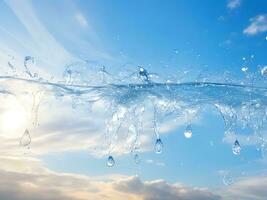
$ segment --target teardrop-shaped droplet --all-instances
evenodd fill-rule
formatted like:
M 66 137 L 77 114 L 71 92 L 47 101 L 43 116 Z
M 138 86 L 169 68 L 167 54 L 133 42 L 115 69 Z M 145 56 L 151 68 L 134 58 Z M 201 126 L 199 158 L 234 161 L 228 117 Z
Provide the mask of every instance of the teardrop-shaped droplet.
M 115 162 L 112 156 L 109 156 L 107 162 L 107 166 L 109 167 L 113 167 L 115 164 Z
M 31 141 L 31 137 L 29 132 L 28 129 L 26 129 L 20 140 L 20 146 L 22 146 L 26 147 L 30 145 Z
M 24 59 L 24 66 L 26 70 L 26 73 L 31 77 L 37 76 L 37 75 L 36 73 L 32 73 L 32 70 L 35 63 L 34 58 L 30 56 L 26 56 Z
M 233 145 L 232 148 L 232 150 L 233 154 L 238 155 L 240 155 L 241 148 L 239 143 L 238 140 L 236 140 Z
M 188 124 L 184 132 L 184 134 L 185 138 L 189 138 L 188 139 L 192 137 L 192 127 L 190 123 L 189 126 Z
M 163 148 L 163 144 L 160 138 L 159 137 L 156 141 L 155 146 L 155 152 L 158 154 L 162 153 Z
M 134 155 L 134 160 L 135 164 L 137 164 L 138 165 L 141 161 L 140 156 L 137 154 Z

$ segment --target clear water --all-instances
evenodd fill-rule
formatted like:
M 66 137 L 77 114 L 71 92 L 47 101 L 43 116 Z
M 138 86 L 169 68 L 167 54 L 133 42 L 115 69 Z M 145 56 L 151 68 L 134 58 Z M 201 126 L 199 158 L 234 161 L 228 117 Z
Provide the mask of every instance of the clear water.
M 107 112 L 112 111 L 111 118 L 107 119 L 106 124 L 106 140 L 108 141 L 109 155 L 112 154 L 113 143 L 119 130 L 123 123 L 125 118 L 131 119 L 132 124 L 128 128 L 128 134 L 135 138 L 131 147 L 133 152 L 137 151 L 140 144 L 139 138 L 142 131 L 142 125 L 143 121 L 142 116 L 145 110 L 153 113 L 154 117 L 153 122 L 154 126 L 155 140 L 155 152 L 160 154 L 163 150 L 163 142 L 160 138 L 160 133 L 158 129 L 158 121 L 161 116 L 171 116 L 175 117 L 188 114 L 198 115 L 206 106 L 210 106 L 220 113 L 224 121 L 226 135 L 236 135 L 237 126 L 249 127 L 254 131 L 254 135 L 257 139 L 255 145 L 259 146 L 262 152 L 266 152 L 266 141 L 262 136 L 261 132 L 267 116 L 267 93 L 266 80 L 267 68 L 263 66 L 258 72 L 251 75 L 247 69 L 241 70 L 247 74 L 245 80 L 240 80 L 230 83 L 226 77 L 223 81 L 193 81 L 181 82 L 180 78 L 175 81 L 165 80 L 163 76 L 151 73 L 143 67 L 137 68 L 136 72 L 120 72 L 117 74 L 112 74 L 107 71 L 105 67 L 98 68 L 91 65 L 85 61 L 74 63 L 66 67 L 62 77 L 52 78 L 48 80 L 42 77 L 42 74 L 39 74 L 34 71 L 35 58 L 28 56 L 24 60 L 24 71 L 19 71 L 12 63 L 12 59 L 8 64 L 7 70 L 12 69 L 11 73 L 3 73 L 0 77 L 1 82 L 0 93 L 3 95 L 11 95 L 16 96 L 20 94 L 17 91 L 10 87 L 8 83 L 26 84 L 32 86 L 39 87 L 42 94 L 54 96 L 58 98 L 71 97 L 73 101 L 73 108 L 80 104 L 87 104 L 92 106 L 99 101 L 104 101 L 107 105 Z M 38 95 L 39 100 L 35 101 L 33 106 L 34 120 L 33 124 L 37 125 L 38 111 L 41 95 Z M 31 142 L 30 133 L 25 131 L 20 142 L 24 146 L 28 146 Z M 232 149 L 234 154 L 238 156 L 241 152 L 241 144 L 236 140 L 233 145 Z M 190 138 L 192 134 L 191 120 L 184 133 L 186 138 Z M 112 156 L 108 156 L 107 166 L 113 166 L 115 162 Z M 137 153 L 134 159 L 139 163 L 139 157 Z

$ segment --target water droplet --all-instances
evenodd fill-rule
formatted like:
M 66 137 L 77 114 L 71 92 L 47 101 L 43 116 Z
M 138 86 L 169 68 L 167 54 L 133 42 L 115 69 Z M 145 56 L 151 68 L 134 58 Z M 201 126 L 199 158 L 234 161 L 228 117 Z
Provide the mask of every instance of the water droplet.
M 26 72 L 30 77 L 34 77 L 38 74 L 35 73 L 32 73 L 31 71 L 35 63 L 34 58 L 30 56 L 26 56 L 24 59 L 24 66 L 26 70 Z
M 241 68 L 242 72 L 247 72 L 248 71 L 248 67 L 243 67 Z
M 188 124 L 184 132 L 184 136 L 189 139 L 190 138 L 192 137 L 192 127 L 190 123 L 189 126 Z
M 236 140 L 233 145 L 232 150 L 233 154 L 238 155 L 240 155 L 241 149 L 240 145 L 238 141 L 239 140 Z
M 223 184 L 227 186 L 231 185 L 235 182 L 234 181 L 230 173 L 228 172 L 226 172 L 223 176 Z
M 265 66 L 261 69 L 261 75 L 263 76 L 267 76 L 267 65 Z
M 267 41 L 267 36 L 265 38 Z
M 134 160 L 135 164 L 138 164 L 136 165 L 140 164 L 141 160 L 138 154 L 135 154 L 134 156 Z
M 144 67 L 139 67 L 139 74 L 142 79 L 147 82 L 149 81 L 149 74 L 146 69 L 142 68 Z
M 26 129 L 20 140 L 20 146 L 22 146 L 26 147 L 30 145 L 31 141 L 31 137 L 29 132 L 28 129 Z
M 241 59 L 244 61 L 247 59 L 244 57 Z
M 107 160 L 107 166 L 109 167 L 113 167 L 115 164 L 115 162 L 112 156 L 109 156 Z
M 163 144 L 161 140 L 162 139 L 157 139 L 155 145 L 155 152 L 158 154 L 162 153 L 163 148 Z

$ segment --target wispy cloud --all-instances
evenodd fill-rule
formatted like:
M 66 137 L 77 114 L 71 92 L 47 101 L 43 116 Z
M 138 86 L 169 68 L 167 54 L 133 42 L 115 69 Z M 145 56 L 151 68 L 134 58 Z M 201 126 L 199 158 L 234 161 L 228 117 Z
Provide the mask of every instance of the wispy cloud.
M 260 33 L 265 32 L 267 31 L 267 14 L 262 14 L 250 19 L 250 23 L 251 22 L 249 26 L 248 27 L 244 29 L 243 33 L 247 35 L 255 35 Z
M 232 10 L 237 8 L 241 6 L 241 0 L 229 0 L 227 4 L 227 8 L 231 9 Z
M 82 13 L 77 13 L 75 16 L 75 18 L 80 26 L 84 27 L 88 27 L 88 21 L 87 20 Z
M 23 2 L 14 0 L 7 0 L 6 2 L 11 9 L 26 29 L 31 37 L 32 46 L 34 51 L 30 52 L 35 56 L 42 60 L 44 63 L 49 64 L 45 67 L 53 66 L 53 72 L 55 73 L 56 69 L 55 66 L 62 66 L 72 61 L 73 57 L 53 36 L 46 28 L 42 23 L 35 12 L 34 7 L 30 1 Z
M 236 199 L 249 200 L 253 199 L 262 200 L 266 199 L 267 195 L 267 189 L 266 191 L 267 183 L 267 177 L 265 176 L 260 176 L 258 177 L 251 177 L 245 178 L 237 182 L 222 192 L 224 197 L 223 199 L 228 200 Z

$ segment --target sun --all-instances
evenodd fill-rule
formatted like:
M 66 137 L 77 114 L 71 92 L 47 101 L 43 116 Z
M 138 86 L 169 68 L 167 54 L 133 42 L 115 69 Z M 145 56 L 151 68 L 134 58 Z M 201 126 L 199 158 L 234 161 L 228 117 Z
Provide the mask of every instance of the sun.
M 6 136 L 18 136 L 22 134 L 21 131 L 26 128 L 27 122 L 27 115 L 24 109 L 19 107 L 15 107 L 17 108 L 13 108 L 5 110 L 0 116 L 1 131 L 6 134 L 4 135 Z

